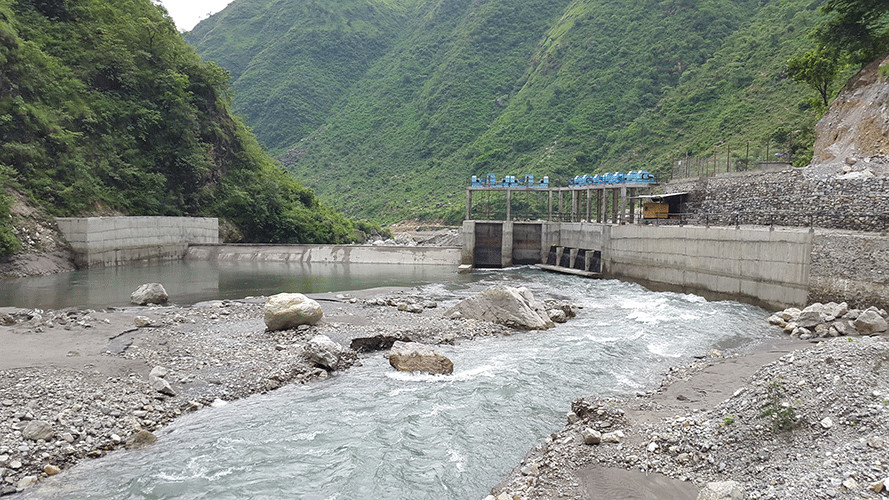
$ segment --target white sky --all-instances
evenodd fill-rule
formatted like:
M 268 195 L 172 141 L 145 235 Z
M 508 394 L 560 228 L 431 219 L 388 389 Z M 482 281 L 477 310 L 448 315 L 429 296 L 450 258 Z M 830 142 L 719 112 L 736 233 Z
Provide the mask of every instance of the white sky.
M 218 12 L 228 5 L 233 0 L 158 0 L 167 10 L 180 31 L 189 31 L 200 21 L 206 18 L 211 14 Z

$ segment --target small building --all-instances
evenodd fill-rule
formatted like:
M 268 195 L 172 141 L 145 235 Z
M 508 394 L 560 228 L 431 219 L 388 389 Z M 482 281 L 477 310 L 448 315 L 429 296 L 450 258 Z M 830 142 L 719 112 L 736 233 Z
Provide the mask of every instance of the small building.
M 683 210 L 683 205 L 689 192 L 672 193 L 655 195 L 646 195 L 638 196 L 634 198 L 640 200 L 642 204 L 642 220 L 678 218 Z

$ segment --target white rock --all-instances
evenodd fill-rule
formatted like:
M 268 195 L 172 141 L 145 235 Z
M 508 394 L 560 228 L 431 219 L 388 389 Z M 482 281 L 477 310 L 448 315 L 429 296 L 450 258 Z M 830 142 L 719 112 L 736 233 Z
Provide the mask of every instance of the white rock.
M 52 438 L 53 434 L 52 426 L 49 423 L 37 420 L 32 420 L 26 425 L 22 431 L 22 436 L 24 439 L 35 440 L 33 441 L 41 440 L 48 441 Z
M 854 321 L 854 325 L 861 335 L 870 335 L 885 332 L 889 329 L 889 325 L 885 319 L 877 312 L 869 309 L 870 310 L 865 311 Z
M 598 431 L 588 427 L 581 430 L 581 435 L 583 439 L 585 444 L 591 445 L 596 444 L 600 444 L 602 440 L 602 434 Z
M 22 490 L 29 488 L 37 484 L 38 479 L 37 476 L 23 476 L 18 482 L 16 486 L 17 489 Z
M 738 483 L 734 481 L 724 481 L 720 482 L 713 482 L 707 483 L 697 497 L 697 500 L 743 500 L 745 496 L 743 491 Z
M 170 396 L 174 396 L 175 394 L 170 384 L 165 379 L 155 376 L 149 376 L 149 384 L 152 389 L 162 394 Z
M 826 417 L 820 421 L 820 423 L 821 427 L 825 429 L 829 429 L 833 427 L 833 422 L 831 418 L 830 417 Z
M 794 321 L 800 316 L 801 310 L 797 308 L 789 308 L 777 314 L 787 322 Z
M 539 465 L 535 462 L 521 468 L 521 474 L 527 476 L 539 476 Z
M 526 288 L 517 288 L 505 286 L 496 286 L 487 289 L 475 296 L 463 300 L 446 313 L 451 317 L 459 317 L 497 323 L 513 328 L 534 330 L 552 328 L 554 324 L 547 313 L 543 305 L 534 299 L 533 294 Z
M 167 368 L 160 366 L 155 366 L 149 374 L 149 377 L 157 377 L 162 378 L 166 377 L 169 372 Z
M 288 329 L 303 325 L 316 325 L 323 315 L 322 309 L 318 303 L 302 294 L 296 293 L 283 293 L 269 297 L 265 305 L 264 318 L 267 328 L 271 331 Z
M 620 443 L 623 438 L 625 437 L 623 432 L 618 430 L 619 431 L 610 432 L 602 434 L 601 441 L 605 443 Z
M 874 178 L 875 174 L 870 169 L 866 169 L 861 171 L 854 171 L 837 176 L 837 179 L 842 180 L 848 180 L 865 179 Z
M 389 358 L 390 365 L 400 371 L 419 372 L 434 374 L 443 374 L 447 375 L 453 373 L 453 364 L 451 360 L 437 352 L 430 346 L 425 344 L 410 342 L 395 341 L 390 351 Z
M 144 316 L 135 316 L 134 319 L 134 324 L 138 327 L 147 327 L 151 325 L 151 321 L 148 317 Z
M 846 489 L 852 491 L 856 490 L 860 487 L 859 486 L 857 482 L 854 478 L 848 477 L 850 478 L 846 478 L 842 483 L 842 486 Z
M 424 309 L 423 305 L 419 304 L 413 304 L 403 303 L 398 305 L 397 310 L 414 313 L 423 313 Z
M 333 341 L 328 337 L 324 335 L 316 335 L 307 343 L 304 354 L 309 361 L 318 366 L 330 370 L 335 370 L 340 360 L 343 350 L 342 346 Z
M 799 327 L 807 328 L 811 328 L 824 321 L 824 316 L 820 309 L 816 310 L 810 310 L 807 308 L 801 312 L 799 318 L 795 321 Z
M 137 305 L 158 304 L 162 304 L 168 302 L 168 295 L 163 286 L 159 283 L 148 283 L 140 286 L 132 293 L 130 298 L 132 303 Z
M 651 453 L 655 451 L 659 448 L 659 445 L 655 442 L 651 442 L 647 447 L 647 451 Z
M 831 326 L 836 330 L 839 335 L 843 336 L 854 335 L 858 333 L 856 329 L 851 320 L 845 319 L 838 319 L 833 322 Z

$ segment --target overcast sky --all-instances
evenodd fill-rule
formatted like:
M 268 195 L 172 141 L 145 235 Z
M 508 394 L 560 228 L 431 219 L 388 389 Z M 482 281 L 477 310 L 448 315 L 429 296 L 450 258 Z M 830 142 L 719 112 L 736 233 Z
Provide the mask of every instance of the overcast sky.
M 221 10 L 233 0 L 160 0 L 160 3 L 164 5 L 180 31 L 186 31 L 190 30 L 200 21 L 206 18 L 211 14 Z

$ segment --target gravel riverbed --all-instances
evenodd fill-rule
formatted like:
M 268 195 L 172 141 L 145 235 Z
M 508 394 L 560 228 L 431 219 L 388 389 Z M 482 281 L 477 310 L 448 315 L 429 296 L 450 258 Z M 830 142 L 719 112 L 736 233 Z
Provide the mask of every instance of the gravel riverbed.
M 0 344 L 5 349 L 0 361 L 0 493 L 6 495 L 28 488 L 44 477 L 53 475 L 87 457 L 98 457 L 121 447 L 150 443 L 153 437 L 149 434 L 186 412 L 259 393 L 263 393 L 291 383 L 307 383 L 332 376 L 361 360 L 357 351 L 387 347 L 395 338 L 438 344 L 509 332 L 505 327 L 471 320 L 444 319 L 442 308 L 403 291 L 379 290 L 340 294 L 313 295 L 325 312 L 324 320 L 316 326 L 273 332 L 266 331 L 263 319 L 264 298 L 208 302 L 189 307 L 135 307 L 101 311 L 0 309 Z M 349 348 L 336 369 L 330 371 L 313 366 L 303 354 L 309 340 L 320 333 Z M 152 371 L 169 383 L 170 391 L 158 392 L 149 382 Z M 415 304 L 411 312 L 398 309 L 401 304 Z

